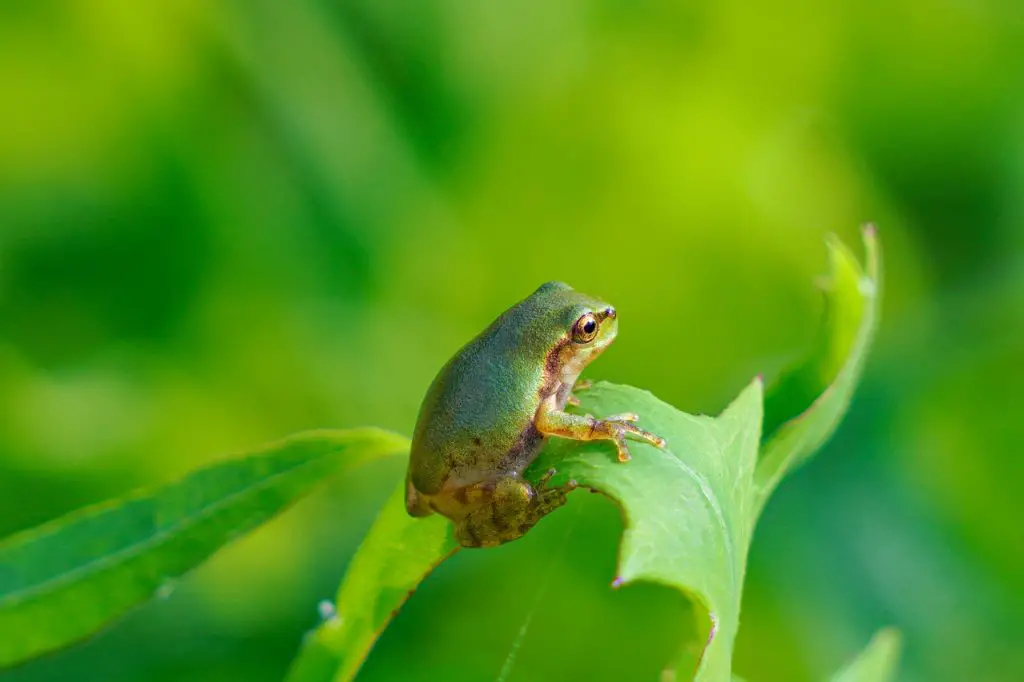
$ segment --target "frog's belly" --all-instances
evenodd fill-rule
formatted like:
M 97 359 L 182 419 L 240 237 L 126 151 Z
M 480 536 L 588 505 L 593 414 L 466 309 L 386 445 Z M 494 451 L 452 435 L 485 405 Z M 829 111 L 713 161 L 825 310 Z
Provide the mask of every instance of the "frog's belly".
M 490 478 L 486 478 L 467 485 L 456 485 L 446 486 L 436 494 L 427 496 L 420 496 L 431 510 L 457 522 L 463 519 L 473 510 L 491 502 L 497 482 L 511 476 L 518 478 L 515 474 L 496 475 L 492 473 Z

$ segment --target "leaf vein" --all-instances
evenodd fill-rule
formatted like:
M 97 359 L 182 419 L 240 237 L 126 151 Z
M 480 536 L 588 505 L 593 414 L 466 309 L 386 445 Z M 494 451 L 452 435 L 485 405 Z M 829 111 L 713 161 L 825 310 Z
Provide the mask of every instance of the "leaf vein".
M 259 492 L 270 487 L 283 477 L 294 475 L 303 469 L 321 463 L 322 457 L 276 473 L 260 480 L 255 484 L 217 499 L 172 525 L 160 530 L 141 541 L 133 543 L 115 552 L 98 557 L 40 583 L 7 594 L 0 599 L 0 610 L 11 609 L 52 593 L 83 576 L 95 575 L 124 564 L 148 550 L 162 545 L 179 533 L 195 526 L 213 516 L 239 499 Z

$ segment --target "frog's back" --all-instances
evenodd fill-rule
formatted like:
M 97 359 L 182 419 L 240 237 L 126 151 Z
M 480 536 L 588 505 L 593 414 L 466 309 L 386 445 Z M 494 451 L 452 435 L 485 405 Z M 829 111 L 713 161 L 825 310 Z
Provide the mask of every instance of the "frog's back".
M 410 480 L 418 491 L 429 495 L 438 492 L 446 482 L 459 486 L 485 479 L 496 471 L 514 466 L 516 460 L 527 457 L 539 447 L 541 439 L 533 426 L 544 378 L 543 363 L 533 361 L 516 350 L 515 339 L 509 337 L 509 329 L 497 323 L 464 347 L 438 374 L 427 393 L 422 406 L 413 439 L 410 463 Z

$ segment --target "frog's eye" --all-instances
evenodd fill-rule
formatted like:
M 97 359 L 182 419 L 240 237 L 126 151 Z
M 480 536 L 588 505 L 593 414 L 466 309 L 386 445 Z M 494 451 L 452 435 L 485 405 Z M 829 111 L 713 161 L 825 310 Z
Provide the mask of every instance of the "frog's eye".
M 578 319 L 574 325 L 572 333 L 573 341 L 577 343 L 587 343 L 593 340 L 597 334 L 599 324 L 595 316 L 591 313 L 587 313 Z

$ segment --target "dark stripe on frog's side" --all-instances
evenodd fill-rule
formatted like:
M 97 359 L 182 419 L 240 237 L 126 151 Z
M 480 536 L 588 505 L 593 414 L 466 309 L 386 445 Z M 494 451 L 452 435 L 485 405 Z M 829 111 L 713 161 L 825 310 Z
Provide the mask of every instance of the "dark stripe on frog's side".
M 522 432 L 516 442 L 500 460 L 498 470 L 503 471 L 515 471 L 521 474 L 522 472 L 539 450 L 543 440 L 543 436 L 532 421 Z
M 553 393 L 558 389 L 559 374 L 560 370 L 559 359 L 561 353 L 571 342 L 571 337 L 566 333 L 548 352 L 545 359 L 543 374 L 544 379 L 541 385 L 538 389 L 538 397 L 541 402 Z
M 501 470 L 509 471 L 514 470 L 521 473 L 539 451 L 544 439 L 534 423 L 535 416 L 520 434 L 516 442 L 501 459 L 499 465 Z M 541 383 L 537 390 L 538 406 L 548 397 L 559 389 L 559 374 L 560 370 L 559 357 L 561 353 L 572 340 L 567 333 L 549 350 L 545 358 Z

